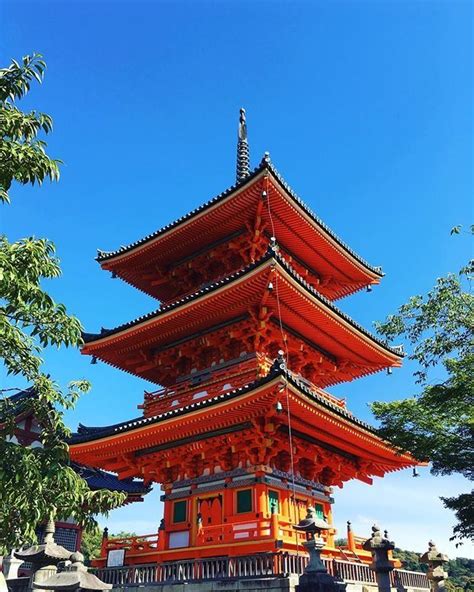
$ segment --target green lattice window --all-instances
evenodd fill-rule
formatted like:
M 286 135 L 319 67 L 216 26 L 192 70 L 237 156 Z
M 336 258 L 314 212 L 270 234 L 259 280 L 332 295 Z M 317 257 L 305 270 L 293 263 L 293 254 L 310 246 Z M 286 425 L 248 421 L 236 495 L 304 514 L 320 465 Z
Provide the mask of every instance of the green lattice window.
M 173 509 L 173 523 L 185 522 L 187 518 L 187 502 L 188 501 L 184 500 L 174 502 Z
M 315 512 L 317 517 L 321 519 L 324 519 L 324 508 L 322 504 L 315 504 Z
M 237 491 L 236 496 L 236 501 L 237 513 L 243 513 L 252 511 L 252 490 L 250 489 L 243 490 Z
M 268 507 L 270 514 L 275 513 L 275 514 L 279 513 L 279 495 L 277 491 L 269 490 L 268 493 Z

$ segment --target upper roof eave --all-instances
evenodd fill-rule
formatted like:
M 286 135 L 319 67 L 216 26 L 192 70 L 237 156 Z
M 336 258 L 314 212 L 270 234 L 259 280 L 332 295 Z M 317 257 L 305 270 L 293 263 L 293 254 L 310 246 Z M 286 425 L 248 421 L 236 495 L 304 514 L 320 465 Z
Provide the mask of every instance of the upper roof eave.
M 107 252 L 99 250 L 96 259 L 100 264 L 112 260 L 141 247 L 147 243 L 156 239 L 165 233 L 182 224 L 239 190 L 251 183 L 265 170 L 271 173 L 274 179 L 286 193 L 312 220 L 318 226 L 349 255 L 361 265 L 370 273 L 379 278 L 385 276 L 380 267 L 373 266 L 355 252 L 317 216 L 286 182 L 269 158 L 265 156 L 257 167 L 242 181 L 233 185 L 213 198 L 181 217 L 137 241 L 113 251 Z

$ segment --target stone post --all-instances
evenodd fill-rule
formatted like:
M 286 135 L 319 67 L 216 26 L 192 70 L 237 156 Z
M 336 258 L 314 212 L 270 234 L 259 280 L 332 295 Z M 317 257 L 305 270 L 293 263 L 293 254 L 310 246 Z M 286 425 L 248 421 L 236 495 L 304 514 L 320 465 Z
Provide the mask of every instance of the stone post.
M 303 545 L 308 551 L 309 555 L 309 561 L 303 573 L 299 579 L 299 583 L 296 587 L 296 592 L 344 592 L 346 588 L 345 583 L 329 574 L 321 558 L 321 552 L 326 543 L 320 534 L 329 530 L 330 526 L 326 521 L 316 517 L 314 509 L 308 506 L 306 518 L 302 520 L 294 528 L 305 533 L 307 538 Z
M 3 572 L 0 572 L 0 592 L 9 592 L 5 576 Z
M 379 527 L 375 525 L 372 528 L 372 537 L 363 543 L 363 548 L 371 552 L 372 556 L 372 563 L 370 567 L 375 573 L 377 583 L 379 592 L 391 592 L 391 586 L 390 573 L 394 568 L 392 563 L 389 559 L 389 552 L 395 548 L 395 543 L 389 540 L 387 531 L 382 535 Z
M 444 592 L 446 589 L 446 583 L 445 581 L 448 575 L 444 569 L 444 565 L 448 560 L 448 556 L 438 551 L 434 542 L 430 541 L 428 544 L 429 548 L 427 552 L 422 555 L 420 559 L 422 563 L 428 564 L 427 578 L 430 582 L 432 592 Z

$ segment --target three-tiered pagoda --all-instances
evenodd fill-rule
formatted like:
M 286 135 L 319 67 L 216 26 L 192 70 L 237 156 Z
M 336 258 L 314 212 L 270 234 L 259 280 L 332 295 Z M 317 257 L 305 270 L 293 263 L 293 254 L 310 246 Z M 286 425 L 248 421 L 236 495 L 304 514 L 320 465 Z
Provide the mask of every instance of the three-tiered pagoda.
M 162 484 L 165 514 L 156 537 L 140 537 L 135 554 L 128 552 L 127 561 L 140 563 L 276 551 L 296 552 L 300 544 L 292 525 L 299 521 L 310 504 L 331 523 L 331 487 L 355 478 L 370 484 L 373 477 L 417 464 L 411 456 L 399 453 L 347 409 L 346 404 L 323 389 L 402 364 L 402 353 L 378 339 L 338 309 L 333 301 L 380 282 L 381 270 L 366 263 L 317 218 L 281 178 L 266 153 L 257 169 L 250 171 L 244 110 L 240 117 L 236 184 L 179 220 L 116 252 L 99 252 L 98 260 L 102 268 L 161 302 L 157 310 L 113 329 L 86 335 L 82 352 L 161 386 L 156 392 L 145 392 L 142 416 L 106 427 L 80 427 L 70 446 L 72 460 L 116 473 L 120 479 L 134 477 Z M 327 552 L 334 550 L 333 532 L 328 535 Z

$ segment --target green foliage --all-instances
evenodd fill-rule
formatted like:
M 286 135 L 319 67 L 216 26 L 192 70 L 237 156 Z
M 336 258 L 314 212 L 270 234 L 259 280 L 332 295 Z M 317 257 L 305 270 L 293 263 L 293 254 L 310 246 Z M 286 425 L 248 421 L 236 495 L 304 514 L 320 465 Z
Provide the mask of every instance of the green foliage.
M 97 527 L 91 529 L 87 532 L 84 532 L 81 541 L 81 547 L 80 551 L 83 553 L 85 560 L 86 565 L 90 565 L 91 560 L 100 556 L 101 544 L 103 535 L 100 529 L 96 526 Z
M 13 181 L 23 184 L 41 184 L 46 177 L 53 181 L 59 179 L 59 167 L 60 161 L 52 159 L 46 154 L 46 143 L 37 136 L 42 132 L 46 134 L 52 130 L 52 120 L 50 116 L 36 111 L 25 113 L 16 107 L 14 101 L 23 97 L 30 89 L 31 82 L 35 80 L 41 84 L 46 64 L 39 53 L 31 56 L 25 56 L 20 63 L 15 60 L 6 68 L 0 69 L 0 202 L 9 202 L 9 190 Z
M 18 547 L 27 541 L 34 541 L 36 527 L 52 515 L 59 519 L 73 518 L 90 529 L 95 523 L 93 514 L 104 513 L 124 502 L 124 494 L 103 490 L 91 491 L 84 480 L 69 467 L 67 438 L 70 434 L 63 421 L 63 411 L 73 407 L 78 397 L 89 390 L 89 383 L 84 380 L 72 381 L 66 389 L 61 389 L 50 376 L 43 372 L 41 354 L 49 346 L 77 346 L 81 344 L 81 326 L 78 320 L 68 314 L 64 305 L 55 302 L 42 286 L 43 280 L 58 278 L 61 273 L 53 244 L 47 240 L 30 238 L 11 243 L 4 236 L 0 239 L 0 356 L 8 373 L 21 376 L 32 386 L 31 395 L 23 404 L 22 413 L 34 415 L 42 429 L 40 438 L 42 447 L 27 448 L 13 443 L 16 411 L 6 398 L 0 401 L 0 548 Z M 34 112 L 25 115 L 12 103 L 28 91 L 32 80 L 41 81 L 45 65 L 40 56 L 35 55 L 0 71 L 0 201 L 9 202 L 7 192 L 13 180 L 23 183 L 41 182 L 46 175 L 57 180 L 57 161 L 50 161 L 35 138 L 39 130 L 50 131 L 52 123 L 49 116 Z
M 454 588 L 465 590 L 474 590 L 474 560 L 460 557 L 449 561 L 446 567 L 449 577 L 448 582 L 452 584 Z
M 399 548 L 395 548 L 393 552 L 393 557 L 399 559 L 402 564 L 402 568 L 410 571 L 427 572 L 427 565 L 420 562 L 420 554 L 412 551 L 403 550 Z
M 28 380 L 34 380 L 38 373 L 42 360 L 37 356 L 45 346 L 63 344 L 67 346 L 80 344 L 81 326 L 78 320 L 68 315 L 64 306 L 56 303 L 41 287 L 41 280 L 59 277 L 61 273 L 59 262 L 55 255 L 54 244 L 44 239 L 24 239 L 12 244 L 4 237 L 0 237 L 0 293 L 4 303 L 1 309 L 0 320 L 0 332 L 3 338 L 0 344 L 0 355 L 4 360 L 8 373 L 21 374 Z
M 408 358 L 419 363 L 415 375 L 418 383 L 422 385 L 422 392 L 418 396 L 388 403 L 376 402 L 372 404 L 373 413 L 381 423 L 380 434 L 403 451 L 408 451 L 421 460 L 430 460 L 432 473 L 446 475 L 457 472 L 472 480 L 474 463 L 474 356 L 473 352 L 474 326 L 474 297 L 469 289 L 472 278 L 473 266 L 472 261 L 456 275 L 452 274 L 438 279 L 433 289 L 425 296 L 415 296 L 399 308 L 398 313 L 377 326 L 379 332 L 390 340 L 403 335 L 413 348 Z M 458 522 L 454 529 L 454 538 L 463 539 L 474 537 L 474 496 L 472 492 L 443 500 L 445 506 L 455 511 Z M 431 368 L 444 369 L 446 379 L 442 381 L 438 379 L 428 383 L 428 375 Z

